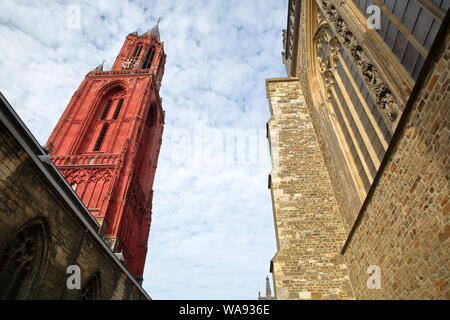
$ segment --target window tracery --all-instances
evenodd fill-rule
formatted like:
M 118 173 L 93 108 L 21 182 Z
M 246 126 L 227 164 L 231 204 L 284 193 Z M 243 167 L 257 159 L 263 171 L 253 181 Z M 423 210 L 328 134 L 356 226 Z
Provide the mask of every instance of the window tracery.
M 17 233 L 9 243 L 3 252 L 0 258 L 0 299 L 23 299 L 30 296 L 30 289 L 42 270 L 47 251 L 47 247 L 45 239 L 45 235 L 42 223 L 35 223 Z

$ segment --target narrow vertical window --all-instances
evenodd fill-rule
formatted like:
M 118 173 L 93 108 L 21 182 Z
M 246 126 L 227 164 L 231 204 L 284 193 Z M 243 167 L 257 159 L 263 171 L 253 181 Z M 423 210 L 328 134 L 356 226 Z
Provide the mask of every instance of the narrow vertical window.
M 139 46 L 136 46 L 131 57 L 131 58 L 135 58 L 139 57 L 140 53 L 142 49 L 142 45 L 137 45 Z
M 142 67 L 144 69 L 149 69 L 152 63 L 155 53 L 155 52 L 153 48 L 154 47 L 150 47 L 144 60 Z
M 102 128 L 96 142 L 94 149 L 94 151 L 99 151 L 101 147 L 108 128 L 108 123 L 105 123 Z
M 124 99 L 120 99 L 118 103 L 115 111 L 113 117 L 114 120 L 117 119 L 120 113 L 123 103 Z
M 104 120 L 104 118 L 105 120 L 108 114 L 112 104 L 112 100 L 110 99 L 109 99 L 106 104 L 100 119 Z

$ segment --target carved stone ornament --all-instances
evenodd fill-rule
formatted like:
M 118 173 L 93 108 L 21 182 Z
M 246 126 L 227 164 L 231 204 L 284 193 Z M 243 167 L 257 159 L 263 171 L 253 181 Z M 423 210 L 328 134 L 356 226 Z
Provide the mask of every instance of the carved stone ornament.
M 326 88 L 330 88 L 334 86 L 334 76 L 332 71 L 330 70 L 326 70 L 323 75 L 324 83 Z
M 75 184 L 73 183 L 79 184 L 86 181 L 87 180 L 89 175 L 86 170 L 82 169 L 60 169 L 61 172 L 69 183 L 70 185 Z
M 112 101 L 116 100 L 119 100 L 124 98 L 125 96 L 125 92 L 120 92 L 116 93 L 112 95 L 111 95 L 110 99 L 114 100 Z
M 319 71 L 322 73 L 329 69 L 330 65 L 329 55 L 330 53 L 330 47 L 329 45 L 327 33 L 323 30 L 318 36 L 316 42 L 316 48 Z
M 357 40 L 353 34 L 349 29 L 345 21 L 339 15 L 335 7 L 330 0 L 322 0 L 319 3 L 323 12 L 331 26 L 333 26 L 340 41 L 349 51 L 355 65 L 359 67 L 364 80 L 368 87 L 374 94 L 376 98 L 376 105 L 384 111 L 388 119 L 392 121 L 396 121 L 397 115 L 396 110 L 399 109 L 397 100 L 394 96 L 391 90 L 387 86 L 374 65 L 373 65 L 361 46 L 358 44 Z
M 330 41 L 329 43 L 330 49 L 330 57 L 333 59 L 338 57 L 339 52 L 341 48 L 341 46 L 339 40 L 338 41 L 337 37 L 333 37 Z
M 73 183 L 79 184 L 85 182 L 93 182 L 104 181 L 106 182 L 110 180 L 114 172 L 114 168 L 85 168 L 81 169 L 77 168 L 75 169 L 61 169 L 62 174 L 63 174 L 70 185 L 75 184 Z

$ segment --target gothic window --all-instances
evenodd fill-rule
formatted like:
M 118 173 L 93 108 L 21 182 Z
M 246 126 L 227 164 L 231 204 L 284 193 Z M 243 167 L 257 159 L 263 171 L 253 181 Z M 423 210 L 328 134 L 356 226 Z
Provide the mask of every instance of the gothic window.
M 121 99 L 120 99 L 116 107 L 113 117 L 114 120 L 117 119 L 120 113 L 124 100 L 123 98 Z
M 385 113 L 376 106 L 374 93 L 369 90 L 360 70 L 355 65 L 346 47 L 341 44 L 333 29 L 323 21 L 315 31 L 314 42 L 316 71 L 319 81 L 319 88 L 331 111 L 335 124 L 337 138 L 341 141 L 345 157 L 350 169 L 354 174 L 355 184 L 362 194 L 369 189 L 384 155 L 392 135 L 392 122 L 387 118 Z
M 106 119 L 107 116 L 111 107 L 112 103 L 112 99 L 108 99 L 108 100 L 103 111 L 101 116 L 100 119 Z
M 42 223 L 35 223 L 16 234 L 2 253 L 0 259 L 0 299 L 23 299 L 31 297 L 31 289 L 40 275 L 47 253 L 47 245 L 45 239 L 45 235 L 44 228 Z
M 149 69 L 151 67 L 152 63 L 155 53 L 154 48 L 150 46 L 143 62 L 142 69 Z
M 107 132 L 115 129 L 114 124 L 115 120 L 119 118 L 126 96 L 126 88 L 120 83 L 114 83 L 116 84 L 110 85 L 101 91 L 101 97 L 95 107 L 96 111 L 90 119 L 90 124 L 89 131 L 91 134 L 89 139 L 84 140 L 80 146 L 81 152 L 97 152 L 101 150 Z M 110 125 L 112 121 L 113 126 Z
M 414 80 L 416 80 L 421 70 L 426 57 L 436 36 L 443 18 L 450 5 L 450 0 L 353 0 L 364 16 L 368 7 L 375 4 L 381 8 L 381 28 L 376 31 L 386 44 L 392 51 Z
M 87 282 L 83 288 L 80 295 L 80 300 L 98 300 L 99 296 L 100 282 L 98 273 L 95 273 Z
M 96 142 L 94 149 L 94 151 L 100 151 L 101 147 L 108 129 L 108 123 L 104 123 L 102 127 Z

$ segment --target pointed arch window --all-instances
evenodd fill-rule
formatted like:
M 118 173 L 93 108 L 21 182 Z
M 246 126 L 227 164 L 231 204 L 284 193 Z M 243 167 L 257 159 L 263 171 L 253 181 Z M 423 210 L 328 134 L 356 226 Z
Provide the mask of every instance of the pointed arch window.
M 43 223 L 35 223 L 17 233 L 9 243 L 3 252 L 0 257 L 0 299 L 23 299 L 31 297 L 32 294 L 31 289 L 41 274 L 47 253 L 47 246 Z
M 153 47 L 151 46 L 150 46 L 144 60 L 142 67 L 142 69 L 148 69 L 151 67 L 153 59 L 155 55 L 155 51 Z
M 94 151 L 100 151 L 102 145 L 108 129 L 109 125 L 108 123 L 104 123 L 97 139 L 96 143 L 94 147 Z

